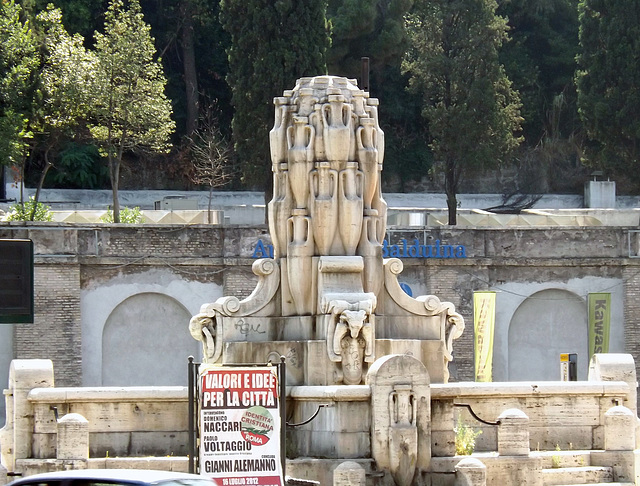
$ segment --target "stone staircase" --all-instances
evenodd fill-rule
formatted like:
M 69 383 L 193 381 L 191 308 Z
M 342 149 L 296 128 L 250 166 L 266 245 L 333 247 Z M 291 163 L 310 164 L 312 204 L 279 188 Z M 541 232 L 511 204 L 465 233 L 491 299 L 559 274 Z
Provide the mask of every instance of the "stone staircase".
M 590 451 L 547 451 L 538 453 L 543 460 L 543 468 L 542 473 L 544 486 L 561 486 L 578 485 L 580 486 L 591 485 L 624 486 L 633 486 L 634 483 L 626 482 L 615 482 L 614 472 L 612 467 L 604 466 L 593 466 L 590 462 Z

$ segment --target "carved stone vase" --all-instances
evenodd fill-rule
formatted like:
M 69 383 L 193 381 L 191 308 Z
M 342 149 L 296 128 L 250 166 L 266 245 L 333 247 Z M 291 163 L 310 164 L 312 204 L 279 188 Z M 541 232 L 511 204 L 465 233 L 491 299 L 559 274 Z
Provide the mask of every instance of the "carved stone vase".
M 338 204 L 337 200 L 338 184 L 338 175 L 337 171 L 333 170 L 329 162 L 316 162 L 316 168 L 311 174 L 311 212 L 314 237 L 318 255 L 329 255 L 335 236 L 338 223 Z
M 318 100 L 314 95 L 314 91 L 313 88 L 301 88 L 299 92 L 299 96 L 297 99 L 298 108 L 297 112 L 298 116 L 310 116 L 314 110 L 314 107 Z
M 326 157 L 324 139 L 324 129 L 323 104 L 317 103 L 316 102 L 313 113 L 309 116 L 309 120 L 315 131 L 315 140 L 314 144 L 315 158 L 316 161 L 325 161 Z
M 360 119 L 361 126 L 357 129 L 356 134 L 358 160 L 360 164 L 360 169 L 364 175 L 364 186 L 363 195 L 364 209 L 369 210 L 373 209 L 371 205 L 378 186 L 378 163 L 377 134 L 374 119 L 366 117 Z
M 285 162 L 278 164 L 278 169 L 274 173 L 274 194 L 272 200 L 268 203 L 269 223 L 269 229 L 272 236 L 272 242 L 274 249 L 274 257 L 278 258 L 286 256 L 287 244 L 287 221 L 290 216 L 293 204 L 293 199 L 290 190 L 288 180 L 288 164 Z
M 379 100 L 376 98 L 368 98 L 367 101 L 367 105 L 365 109 L 367 112 L 369 117 L 373 118 L 375 122 L 375 125 L 378 136 L 378 141 L 377 145 L 378 153 L 378 160 L 381 165 L 384 159 L 385 145 L 385 138 L 384 131 L 380 128 L 378 114 L 378 110 Z
M 396 486 L 411 486 L 415 472 L 415 467 L 417 462 L 418 434 L 416 423 L 416 408 L 415 397 L 412 392 L 411 385 L 394 385 L 394 390 L 389 399 L 392 423 L 389 432 L 390 471 Z
M 357 162 L 347 162 L 345 169 L 340 172 L 339 177 L 339 206 L 340 210 L 339 217 L 339 232 L 344 249 L 346 255 L 350 256 L 355 254 L 360 237 L 363 219 L 363 201 L 362 197 L 363 185 L 363 173 L 357 169 Z
M 289 181 L 294 200 L 295 207 L 301 209 L 307 208 L 307 204 L 309 193 L 309 174 L 313 166 L 314 149 L 313 151 L 315 130 L 308 122 L 308 117 L 294 116 L 293 121 L 294 124 L 287 129 L 289 172 Z
M 287 127 L 289 106 L 288 105 L 288 97 L 274 97 L 275 111 L 275 120 L 274 125 L 269 134 L 271 159 L 275 169 L 278 164 L 287 160 Z
M 311 219 L 304 214 L 304 210 L 294 209 L 292 217 L 288 219 L 287 236 L 288 242 L 287 251 L 287 275 L 291 294 L 297 315 L 310 315 L 313 309 L 311 294 L 312 284 L 312 260 L 314 248 Z
M 351 105 L 345 103 L 345 96 L 336 94 L 327 96 L 328 103 L 323 106 L 323 119 L 324 123 L 323 136 L 327 160 L 336 163 L 345 163 L 348 159 L 352 135 L 351 120 Z
M 363 272 L 363 285 L 365 292 L 370 292 L 374 294 L 378 297 L 381 290 L 384 279 L 384 273 L 382 255 L 382 246 L 377 237 L 377 232 L 378 216 L 365 216 L 360 241 L 357 248 L 358 255 L 362 256 L 364 265 Z

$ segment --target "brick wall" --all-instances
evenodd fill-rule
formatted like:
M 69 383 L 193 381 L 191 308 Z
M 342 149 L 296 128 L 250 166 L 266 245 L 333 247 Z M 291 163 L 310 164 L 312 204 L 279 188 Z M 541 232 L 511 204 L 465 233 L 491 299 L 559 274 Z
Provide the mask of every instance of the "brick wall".
M 72 385 L 82 383 L 81 364 L 80 290 L 87 285 L 100 285 L 100 279 L 117 272 L 136 273 L 139 268 L 147 269 L 155 265 L 168 265 L 184 271 L 189 279 L 200 281 L 214 281 L 224 284 L 224 294 L 244 298 L 254 290 L 258 278 L 251 271 L 251 250 L 259 238 L 269 242 L 265 227 L 116 227 L 108 226 L 55 228 L 51 226 L 29 227 L 28 231 L 0 225 L 0 237 L 31 237 L 36 243 L 36 324 L 15 326 L 14 350 L 17 358 L 53 357 L 58 385 Z M 553 281 L 590 275 L 606 276 L 624 281 L 625 329 L 626 351 L 633 355 L 640 373 L 640 259 L 628 259 L 624 228 L 590 228 L 553 231 L 530 229 L 487 229 L 440 230 L 433 238 L 466 245 L 468 258 L 461 260 L 449 259 L 405 260 L 405 272 L 418 271 L 429 293 L 454 304 L 466 323 L 466 329 L 461 338 L 454 342 L 454 362 L 451 378 L 460 381 L 473 380 L 473 292 L 504 281 L 535 282 Z
M 15 325 L 14 343 L 15 355 L 19 358 L 49 358 L 53 360 L 56 386 L 80 386 L 82 382 L 81 353 L 80 286 L 80 265 L 72 263 L 38 264 L 34 270 L 34 307 L 35 313 L 34 324 Z

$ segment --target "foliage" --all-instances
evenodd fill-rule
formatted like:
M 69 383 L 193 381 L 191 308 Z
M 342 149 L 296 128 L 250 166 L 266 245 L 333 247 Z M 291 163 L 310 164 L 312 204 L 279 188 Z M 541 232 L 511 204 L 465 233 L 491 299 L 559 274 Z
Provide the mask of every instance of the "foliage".
M 62 12 L 50 6 L 36 16 L 35 23 L 39 41 L 40 64 L 37 100 L 34 104 L 30 127 L 36 133 L 35 142 L 31 148 L 32 154 L 39 149 L 42 153 L 44 164 L 34 198 L 37 202 L 48 171 L 53 167 L 55 155 L 65 141 L 73 137 L 77 128 L 87 117 L 89 101 L 89 90 L 95 69 L 95 57 L 83 47 L 83 39 L 78 35 L 70 36 L 62 25 Z
M 119 223 L 126 224 L 141 224 L 145 221 L 143 216 L 139 207 L 130 208 L 126 207 L 122 207 L 120 213 L 120 219 Z M 101 222 L 108 223 L 114 223 L 114 212 L 110 209 L 105 215 L 100 218 Z
M 498 49 L 506 37 L 506 21 L 495 14 L 497 3 L 493 0 L 417 0 L 407 22 L 411 43 L 403 67 L 410 75 L 409 88 L 423 97 L 422 114 L 429 126 L 430 142 L 435 158 L 443 167 L 449 217 L 449 224 L 456 224 L 457 194 L 460 180 L 465 170 L 471 167 L 492 167 L 504 162 L 521 141 L 515 134 L 520 128 L 519 99 L 498 60 Z
M 331 46 L 328 52 L 328 64 L 331 73 L 353 78 L 359 77 L 361 70 L 361 57 L 369 57 L 372 74 L 372 84 L 377 89 L 382 89 L 384 85 L 385 69 L 392 65 L 397 67 L 408 45 L 408 40 L 404 26 L 404 17 L 409 11 L 413 0 L 329 0 L 327 15 L 331 23 Z
M 54 187 L 63 187 L 83 189 L 102 189 L 108 187 L 109 181 L 108 169 L 96 146 L 71 142 L 64 147 L 59 153 L 55 163 L 56 171 L 52 173 L 50 179 Z
M 222 133 L 229 137 L 232 113 L 230 88 L 225 81 L 228 69 L 226 50 L 229 46 L 229 36 L 222 27 L 219 16 L 220 8 L 220 0 L 181 0 L 173 2 L 164 2 L 159 9 L 157 0 L 141 0 L 142 9 L 156 39 L 167 77 L 167 94 L 172 101 L 178 136 L 189 136 L 202 113 L 198 112 L 198 107 L 207 107 L 206 99 L 214 99 L 218 108 L 216 114 Z M 205 51 L 207 55 L 199 55 Z
M 23 203 L 17 203 L 11 206 L 5 218 L 6 221 L 53 221 L 53 214 L 49 206 L 34 200 L 36 199 L 32 196 L 29 200 Z
M 310 2 L 247 0 L 221 0 L 221 19 L 223 27 L 230 35 L 228 83 L 231 87 L 235 112 L 232 123 L 235 148 L 241 166 L 243 182 L 247 188 L 267 188 L 266 197 L 270 196 L 272 179 L 270 174 L 269 141 L 268 133 L 273 123 L 273 98 L 281 95 L 285 89 L 291 89 L 297 79 L 303 76 L 315 76 L 326 72 L 326 52 L 329 42 L 325 16 L 326 3 L 322 0 Z
M 498 13 L 507 18 L 511 40 L 503 45 L 500 52 L 500 58 L 509 77 L 520 94 L 522 102 L 523 130 L 528 146 L 535 146 L 539 141 L 549 137 L 569 137 L 580 129 L 577 111 L 575 87 L 573 81 L 575 66 L 575 57 L 578 51 L 578 27 L 577 0 L 512 0 L 499 3 Z
M 121 0 L 112 0 L 106 14 L 104 34 L 95 32 L 97 59 L 95 81 L 92 85 L 93 102 L 92 111 L 93 122 L 88 126 L 92 136 L 108 160 L 113 197 L 114 222 L 120 222 L 119 212 L 118 189 L 122 159 L 125 152 L 147 150 L 157 152 L 167 151 L 169 138 L 176 126 L 171 119 L 171 105 L 164 92 L 166 82 L 160 62 L 154 59 L 155 49 L 149 25 L 145 23 L 137 0 L 131 0 L 126 10 Z
M 22 8 L 13 1 L 4 1 L 0 2 L 0 165 L 16 165 L 22 167 L 32 135 L 29 129 L 29 121 L 31 117 L 33 100 L 39 63 L 36 37 L 28 22 L 21 22 Z
M 581 0 L 579 4 L 580 29 L 579 33 L 580 47 L 576 77 L 579 113 L 590 141 L 585 156 L 589 164 L 608 170 L 610 174 L 619 174 L 636 180 L 640 180 L 640 91 L 640 65 L 637 61 L 637 55 L 640 50 L 640 4 L 634 0 Z
M 456 455 L 470 455 L 474 452 L 476 443 L 476 438 L 483 432 L 479 430 L 475 431 L 465 423 L 459 422 L 455 429 L 456 436 L 455 439 L 455 443 Z

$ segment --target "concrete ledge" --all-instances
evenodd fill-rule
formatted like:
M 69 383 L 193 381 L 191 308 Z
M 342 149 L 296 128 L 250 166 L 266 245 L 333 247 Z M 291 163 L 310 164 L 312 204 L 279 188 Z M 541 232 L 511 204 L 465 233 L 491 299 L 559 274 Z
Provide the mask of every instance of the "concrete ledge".
M 549 381 L 545 382 L 511 382 L 491 383 L 472 382 L 445 384 L 431 384 L 431 399 L 454 399 L 458 397 L 471 397 L 475 398 L 488 397 L 496 397 L 506 395 L 511 397 L 520 396 L 525 397 L 534 396 L 538 397 L 555 395 L 568 396 L 577 395 L 600 396 L 613 396 L 626 395 L 629 390 L 628 383 L 621 381 L 595 382 L 576 382 Z
M 299 400 L 309 400 L 320 401 L 324 400 L 339 401 L 368 401 L 371 397 L 371 388 L 367 385 L 333 385 L 331 386 L 295 386 L 287 387 L 287 397 Z
M 38 388 L 31 390 L 28 396 L 28 400 L 33 403 L 66 402 L 125 402 L 148 401 L 178 401 L 187 400 L 188 394 L 187 387 L 177 386 L 154 386 L 142 387 L 90 387 L 56 388 Z

